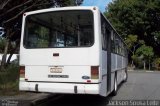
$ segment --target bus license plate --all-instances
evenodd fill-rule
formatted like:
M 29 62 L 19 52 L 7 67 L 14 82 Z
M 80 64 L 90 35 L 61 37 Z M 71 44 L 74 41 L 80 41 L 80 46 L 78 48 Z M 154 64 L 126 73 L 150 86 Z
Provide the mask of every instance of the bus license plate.
M 63 70 L 62 67 L 50 67 L 50 73 L 62 73 Z
M 48 78 L 69 78 L 69 76 L 67 75 L 48 75 Z

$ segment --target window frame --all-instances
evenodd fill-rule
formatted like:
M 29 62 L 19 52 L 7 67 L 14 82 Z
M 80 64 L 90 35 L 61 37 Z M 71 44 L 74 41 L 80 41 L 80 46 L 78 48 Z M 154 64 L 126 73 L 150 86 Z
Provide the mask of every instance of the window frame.
M 42 49 L 57 48 L 77 48 L 92 47 L 95 43 L 95 24 L 94 20 L 95 22 L 94 13 L 92 10 L 87 9 L 85 10 L 60 10 L 56 11 L 46 12 L 39 13 L 28 15 L 25 17 L 24 29 L 23 40 L 23 47 L 26 49 Z M 93 19 L 92 24 L 92 32 L 93 30 L 92 34 L 93 32 L 92 38 L 93 36 L 92 41 L 93 42 L 89 45 L 83 46 L 85 45 L 79 46 L 72 46 L 58 47 L 38 47 L 34 48 L 26 47 L 25 44 L 26 28 L 27 27 L 26 22 L 28 17 L 41 14 L 45 14 L 55 12 L 65 12 L 66 11 L 86 11 L 90 12 L 92 16 L 92 21 Z M 49 27 L 49 26 L 36 21 L 36 23 L 37 23 L 43 26 L 44 27 L 46 27 L 50 29 L 50 30 L 54 30 L 50 28 Z M 67 35 L 66 33 L 65 35 Z

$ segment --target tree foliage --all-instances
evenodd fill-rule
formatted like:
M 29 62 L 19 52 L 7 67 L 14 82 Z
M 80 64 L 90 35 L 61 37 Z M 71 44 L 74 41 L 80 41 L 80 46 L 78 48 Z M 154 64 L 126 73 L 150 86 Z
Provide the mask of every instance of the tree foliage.
M 149 70 L 150 70 L 150 66 L 152 65 L 150 65 L 154 55 L 153 48 L 149 46 L 147 46 L 144 44 L 136 50 L 136 56 L 142 60 L 143 60 L 144 64 L 144 70 L 146 66 L 145 67 L 146 63 L 147 62 L 149 66 Z
M 125 42 L 127 45 L 129 49 L 133 49 L 132 48 L 135 44 L 137 41 L 137 35 L 128 35 L 128 36 L 125 40 Z
M 156 58 L 153 63 L 155 68 L 158 70 L 160 70 L 160 58 Z
M 39 9 L 49 8 L 54 7 L 59 7 L 71 5 L 76 5 L 76 3 L 80 5 L 81 4 L 83 0 L 81 0 L 77 3 L 76 1 L 78 0 L 15 0 L 1 0 L 0 5 L 0 24 L 6 29 L 4 30 L 8 30 L 8 32 L 10 32 L 9 36 L 5 35 L 10 38 L 8 39 L 14 40 L 21 37 L 19 32 L 21 29 L 22 15 L 27 11 L 31 11 Z
M 125 38 L 129 35 L 137 35 L 138 37 L 137 39 L 141 40 L 143 39 L 148 46 L 152 46 L 156 55 L 160 55 L 160 32 L 160 1 L 158 0 L 115 0 L 109 4 L 105 13 L 105 14 L 110 21 L 123 38 Z
M 154 55 L 153 48 L 149 46 L 146 46 L 145 44 L 143 45 L 136 50 L 136 55 L 141 56 L 145 59 L 149 59 L 145 61 L 147 61 L 151 59 Z

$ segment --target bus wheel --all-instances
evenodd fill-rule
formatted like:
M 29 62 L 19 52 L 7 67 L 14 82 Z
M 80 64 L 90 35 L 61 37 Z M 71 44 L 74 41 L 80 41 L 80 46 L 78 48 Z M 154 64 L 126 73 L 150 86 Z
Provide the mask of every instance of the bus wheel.
M 118 88 L 117 83 L 117 79 L 115 75 L 114 82 L 114 89 L 112 93 L 113 96 L 116 96 L 117 94 L 117 90 Z
M 124 77 L 124 78 L 123 82 L 127 82 L 128 76 L 127 70 L 125 70 Z

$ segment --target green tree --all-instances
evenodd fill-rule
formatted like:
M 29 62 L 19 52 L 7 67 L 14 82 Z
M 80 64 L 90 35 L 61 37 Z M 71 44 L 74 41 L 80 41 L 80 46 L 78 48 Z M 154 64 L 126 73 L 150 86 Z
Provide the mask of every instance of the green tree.
M 135 66 L 134 65 L 133 61 L 134 62 L 137 63 L 138 61 L 137 56 L 135 54 L 136 49 L 141 45 L 145 43 L 144 42 L 143 40 L 138 40 L 138 39 L 137 35 L 128 35 L 125 40 L 125 42 L 127 46 L 130 50 L 131 54 L 130 52 L 132 61 L 131 63 L 131 67 Z
M 123 38 L 127 38 L 127 36 L 131 34 L 136 35 L 137 35 L 137 39 L 142 39 L 147 43 L 145 44 L 153 47 L 155 54 L 160 56 L 160 33 L 160 0 L 115 0 L 109 4 L 105 13 L 106 16 L 116 29 L 120 35 L 122 35 Z
M 158 70 L 160 70 L 160 58 L 156 58 L 153 63 L 155 68 Z
M 153 48 L 150 46 L 146 46 L 145 44 L 143 45 L 136 50 L 136 55 L 140 57 L 142 57 L 142 58 L 144 62 L 144 70 L 146 66 L 145 67 L 147 61 L 149 64 L 149 71 L 150 69 L 150 64 L 152 59 L 154 55 Z
M 135 45 L 135 43 L 136 43 L 138 39 L 137 40 L 137 35 L 128 35 L 128 36 L 125 40 L 125 42 L 130 50 L 131 48 L 132 50 L 133 45 Z

